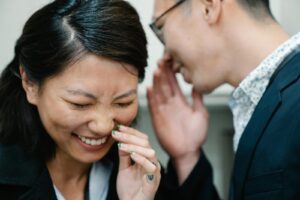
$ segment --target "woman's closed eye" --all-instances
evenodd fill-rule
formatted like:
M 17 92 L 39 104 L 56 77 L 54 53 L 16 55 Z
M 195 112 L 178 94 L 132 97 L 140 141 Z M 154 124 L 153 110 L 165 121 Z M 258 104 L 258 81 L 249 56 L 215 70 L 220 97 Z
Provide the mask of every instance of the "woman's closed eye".
M 126 108 L 133 104 L 134 101 L 129 101 L 131 102 L 125 102 L 115 103 L 116 106 L 122 108 Z
M 89 108 L 92 104 L 88 103 L 80 103 L 72 102 L 68 101 L 68 102 L 74 110 L 75 109 L 85 109 Z M 132 105 L 134 101 L 129 101 L 131 102 L 123 102 L 115 103 L 114 105 L 119 108 L 126 108 Z
M 68 102 L 71 106 L 72 108 L 77 109 L 85 109 L 89 107 L 90 106 L 92 105 L 87 103 L 82 103 Z

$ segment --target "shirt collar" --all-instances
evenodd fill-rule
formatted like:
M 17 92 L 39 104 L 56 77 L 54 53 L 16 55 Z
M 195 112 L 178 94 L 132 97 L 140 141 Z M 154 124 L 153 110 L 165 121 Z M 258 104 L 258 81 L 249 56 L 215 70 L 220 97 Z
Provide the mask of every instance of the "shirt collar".
M 244 98 L 245 94 L 253 104 L 257 105 L 260 99 L 263 95 L 268 84 L 270 79 L 277 68 L 286 56 L 292 52 L 296 47 L 300 45 L 300 32 L 299 32 L 281 45 L 277 48 L 268 56 L 248 75 L 246 77 L 233 92 L 231 97 L 231 101 L 239 102 L 239 99 Z

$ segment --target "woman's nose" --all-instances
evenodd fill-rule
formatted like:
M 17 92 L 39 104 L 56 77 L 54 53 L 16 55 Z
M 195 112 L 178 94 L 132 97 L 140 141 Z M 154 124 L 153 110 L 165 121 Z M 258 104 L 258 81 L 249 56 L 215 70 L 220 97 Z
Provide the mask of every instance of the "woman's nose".
M 98 112 L 100 111 L 96 112 L 95 113 L 92 120 L 89 123 L 89 128 L 93 133 L 98 134 L 105 134 L 105 135 L 111 132 L 113 129 L 115 125 L 114 118 L 112 113 L 107 111 L 103 112 Z

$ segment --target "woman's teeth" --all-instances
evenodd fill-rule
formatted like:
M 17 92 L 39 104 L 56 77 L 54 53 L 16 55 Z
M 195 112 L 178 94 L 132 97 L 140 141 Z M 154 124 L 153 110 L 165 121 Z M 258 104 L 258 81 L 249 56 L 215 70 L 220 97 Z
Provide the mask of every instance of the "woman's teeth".
M 99 139 L 93 139 L 87 138 L 83 136 L 78 135 L 79 138 L 83 143 L 93 146 L 104 144 L 107 140 L 107 137 L 106 137 Z

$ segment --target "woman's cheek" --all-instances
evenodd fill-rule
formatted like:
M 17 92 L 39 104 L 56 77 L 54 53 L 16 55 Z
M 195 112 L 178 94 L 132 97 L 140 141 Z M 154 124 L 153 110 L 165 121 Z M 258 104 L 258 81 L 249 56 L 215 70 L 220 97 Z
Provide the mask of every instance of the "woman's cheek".
M 133 106 L 127 109 L 121 110 L 123 109 L 121 109 L 117 111 L 115 116 L 116 116 L 115 118 L 118 124 L 119 123 L 123 125 L 130 125 L 135 118 L 136 118 L 138 111 L 138 105 L 135 106 Z
M 61 125 L 62 126 L 66 129 L 74 129 L 78 127 L 83 125 L 84 124 L 89 120 L 87 119 L 88 113 L 72 111 L 69 111 L 61 115 L 62 116 L 60 121 Z

